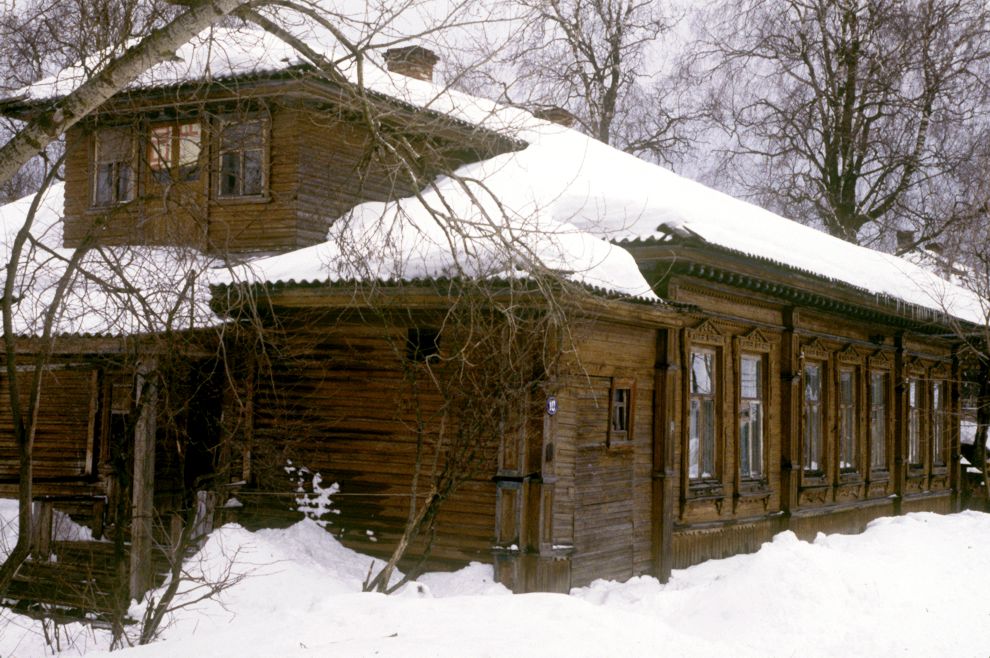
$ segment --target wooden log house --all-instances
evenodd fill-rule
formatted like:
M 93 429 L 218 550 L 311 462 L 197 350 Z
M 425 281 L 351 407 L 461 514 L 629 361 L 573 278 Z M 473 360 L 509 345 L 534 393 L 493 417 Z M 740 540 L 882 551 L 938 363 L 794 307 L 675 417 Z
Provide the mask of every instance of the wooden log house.
M 960 371 L 948 316 L 828 277 L 675 232 L 616 244 L 632 255 L 662 304 L 586 291 L 577 297 L 570 350 L 516 410 L 524 420 L 499 436 L 491 466 L 463 483 L 442 508 L 429 541 L 434 564 L 491 561 L 500 580 L 518 591 L 563 591 L 598 578 L 667 577 L 671 569 L 755 549 L 778 532 L 856 532 L 877 517 L 914 511 L 958 510 Z M 189 497 L 165 495 L 171 479 L 194 489 L 209 474 L 221 500 L 237 499 L 240 522 L 253 526 L 296 521 L 300 468 L 341 486 L 331 530 L 347 544 L 376 555 L 387 555 L 407 520 L 417 455 L 412 427 L 441 402 L 427 399 L 417 416 L 403 385 L 424 345 L 442 351 L 445 296 L 434 280 L 394 287 L 387 318 L 355 303 L 354 286 L 262 276 L 253 286 L 265 293 L 262 343 L 228 330 L 214 335 L 229 356 L 223 371 L 196 350 L 215 385 L 190 385 L 199 398 L 182 440 L 200 445 L 197 473 L 168 476 L 173 435 L 116 418 L 133 412 L 139 371 L 116 358 L 118 340 L 64 336 L 46 371 L 37 445 L 38 493 L 95 528 L 107 524 L 131 527 L 131 518 L 106 519 L 108 505 L 84 513 L 59 496 L 108 497 L 114 476 L 108 464 L 114 442 L 132 442 L 130 507 L 123 515 L 165 518 L 189 504 Z M 288 63 L 281 69 L 125 91 L 66 136 L 64 245 L 183 245 L 240 259 L 269 254 L 303 254 L 324 239 L 329 226 L 358 203 L 405 198 L 441 171 L 526 148 L 524 139 L 378 93 L 373 100 L 384 126 L 422 155 L 414 172 L 376 146 L 341 83 Z M 5 492 L 14 488 L 8 425 L 0 424 Z M 397 53 L 415 75 L 427 77 L 429 57 L 416 49 Z M 236 324 L 231 285 L 216 288 L 214 306 Z M 44 106 L 44 100 L 12 99 L 2 111 L 22 116 Z

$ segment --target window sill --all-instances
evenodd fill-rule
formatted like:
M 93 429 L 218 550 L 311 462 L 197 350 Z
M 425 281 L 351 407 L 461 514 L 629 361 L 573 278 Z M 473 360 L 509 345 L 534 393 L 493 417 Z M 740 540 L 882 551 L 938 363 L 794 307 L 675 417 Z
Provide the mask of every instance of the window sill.
M 863 480 L 862 474 L 858 471 L 845 471 L 839 473 L 839 484 L 848 484 L 861 483 Z
M 688 491 L 688 498 L 692 500 L 711 500 L 724 498 L 724 487 L 722 483 L 718 481 L 709 481 L 703 480 L 701 481 L 690 481 Z
M 214 195 L 211 200 L 218 205 L 223 206 L 232 205 L 255 204 L 264 204 L 271 203 L 273 199 L 269 194 L 261 194 L 263 195 L 240 196 L 226 196 L 222 197 Z

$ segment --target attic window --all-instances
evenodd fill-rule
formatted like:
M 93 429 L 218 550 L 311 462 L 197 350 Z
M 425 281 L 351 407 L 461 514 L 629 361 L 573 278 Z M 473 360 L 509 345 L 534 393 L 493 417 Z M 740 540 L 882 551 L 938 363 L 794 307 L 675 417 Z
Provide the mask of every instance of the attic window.
M 135 194 L 135 181 L 133 163 L 133 155 L 132 134 L 129 128 L 105 128 L 97 131 L 94 151 L 93 186 L 93 205 L 99 207 L 111 206 L 132 200 Z
M 199 161 L 201 149 L 201 124 L 197 122 L 184 122 L 186 123 L 157 125 L 152 127 L 149 135 L 147 161 L 153 176 L 160 182 L 175 180 L 189 181 L 199 179 Z
M 412 362 L 425 362 L 439 357 L 439 331 L 435 329 L 409 328 L 407 332 L 407 359 Z
M 224 122 L 221 128 L 217 195 L 222 198 L 260 196 L 265 190 L 264 153 L 264 123 L 259 119 L 246 121 Z

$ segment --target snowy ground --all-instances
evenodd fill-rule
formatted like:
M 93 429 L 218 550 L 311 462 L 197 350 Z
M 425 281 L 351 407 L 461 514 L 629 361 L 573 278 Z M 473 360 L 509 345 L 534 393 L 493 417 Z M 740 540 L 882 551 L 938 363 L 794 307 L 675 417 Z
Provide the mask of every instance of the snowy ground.
M 248 575 L 223 595 L 221 602 L 207 602 L 178 612 L 158 643 L 113 654 L 138 658 L 196 656 L 251 658 L 333 656 L 816 656 L 987 656 L 990 652 L 990 515 L 969 512 L 950 516 L 919 514 L 878 520 L 861 536 L 821 535 L 811 544 L 784 532 L 754 554 L 715 561 L 677 572 L 666 586 L 646 576 L 622 583 L 600 581 L 566 595 L 543 594 L 513 595 L 492 581 L 490 567 L 476 564 L 454 574 L 430 574 L 394 596 L 359 593 L 370 559 L 347 550 L 310 520 L 285 530 L 250 533 L 233 525 L 216 532 L 190 568 L 218 573 L 234 557 L 234 572 Z M 48 656 L 38 623 L 5 611 L 0 619 L 0 657 Z M 63 645 L 74 643 L 63 655 L 105 656 L 108 637 L 76 625 L 63 628 Z M 14 508 L 0 504 L 0 515 L 7 516 Z

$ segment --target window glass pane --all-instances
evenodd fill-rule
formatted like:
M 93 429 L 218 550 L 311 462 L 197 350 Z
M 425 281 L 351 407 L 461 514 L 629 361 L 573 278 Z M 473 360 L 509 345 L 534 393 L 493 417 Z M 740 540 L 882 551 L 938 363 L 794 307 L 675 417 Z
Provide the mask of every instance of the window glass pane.
M 871 467 L 875 469 L 886 469 L 886 377 L 884 373 L 871 373 L 870 398 L 870 423 Z
M 198 178 L 199 172 L 199 161 L 201 150 L 201 126 L 199 122 L 180 124 L 179 129 L 179 152 L 178 163 L 181 180 L 192 180 Z
M 918 382 L 915 378 L 908 381 L 908 459 L 910 464 L 919 466 L 922 462 L 921 457 L 921 446 L 920 413 L 918 395 Z
M 262 123 L 259 120 L 224 124 L 221 145 L 221 150 L 237 150 L 260 149 L 262 146 Z
M 110 205 L 113 201 L 113 193 L 114 189 L 113 178 L 113 173 L 114 165 L 111 163 L 97 165 L 94 200 L 96 205 Z
M 743 355 L 740 364 L 740 395 L 741 399 L 740 416 L 740 470 L 743 478 L 761 478 L 763 473 L 763 457 L 762 380 L 762 356 Z
M 754 357 L 744 356 L 741 361 L 740 384 L 742 398 L 753 399 L 762 397 L 759 392 L 760 384 L 760 369 L 761 357 Z
M 803 466 L 806 471 L 821 471 L 823 467 L 822 423 L 821 406 L 821 368 L 819 364 L 806 364 L 804 368 L 804 445 Z
M 235 152 L 225 153 L 221 156 L 220 176 L 219 176 L 220 194 L 224 196 L 236 196 L 240 194 L 240 179 L 241 175 L 239 154 Z
M 97 134 L 97 162 L 127 161 L 131 156 L 131 131 L 127 128 L 108 128 L 100 130 Z
M 149 168 L 155 171 L 168 168 L 171 164 L 172 137 L 173 133 L 171 126 L 159 126 L 152 129 L 149 136 L 148 154 L 147 157 Z
M 242 195 L 258 195 L 262 193 L 263 189 L 262 185 L 263 181 L 262 172 L 262 151 L 258 150 L 245 151 L 243 155 L 243 184 Z
M 701 477 L 709 478 L 715 476 L 715 447 L 714 420 L 714 399 L 704 399 L 702 402 L 702 452 Z
M 700 413 L 700 400 L 692 399 L 690 403 L 689 442 L 689 478 L 698 478 L 700 473 L 699 447 L 700 441 L 699 435 Z
M 933 449 L 933 464 L 941 466 L 945 464 L 945 425 L 946 417 L 944 407 L 944 382 L 934 382 L 932 389 L 932 406 L 933 412 L 932 416 L 933 429 L 932 427 Z
M 133 198 L 133 171 L 128 163 L 119 163 L 116 165 L 117 181 L 117 189 L 116 193 L 118 201 L 126 201 Z
M 713 390 L 713 364 L 714 354 L 709 352 L 692 352 L 691 381 L 692 393 L 699 394 L 712 394 Z
M 839 417 L 840 445 L 839 466 L 841 470 L 853 470 L 857 467 L 856 452 L 857 448 L 856 443 L 855 385 L 854 371 L 839 371 Z

